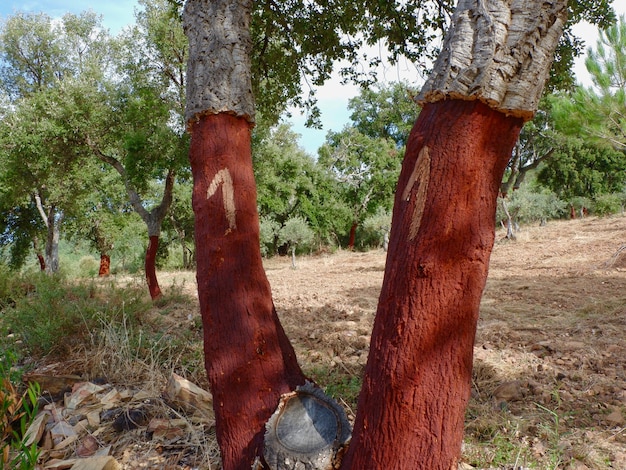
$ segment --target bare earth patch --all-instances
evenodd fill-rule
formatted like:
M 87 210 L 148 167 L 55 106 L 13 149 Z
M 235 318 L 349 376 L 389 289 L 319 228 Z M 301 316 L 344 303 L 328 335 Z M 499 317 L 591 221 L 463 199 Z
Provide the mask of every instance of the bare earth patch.
M 475 351 L 475 366 L 473 394 L 467 417 L 467 437 L 464 449 L 465 460 L 474 465 L 500 467 L 517 463 L 517 467 L 588 469 L 626 468 L 626 267 L 622 248 L 626 239 L 626 216 L 553 222 L 543 227 L 524 227 L 515 241 L 505 240 L 499 231 L 492 255 L 489 278 L 483 298 Z M 366 360 L 369 338 L 383 276 L 385 252 L 364 253 L 341 252 L 332 255 L 299 259 L 297 269 L 292 269 L 287 259 L 274 258 L 265 263 L 277 310 L 306 370 L 319 381 L 344 379 L 347 386 L 336 391 L 351 409 L 356 405 L 340 393 L 350 395 L 350 377 L 360 377 Z

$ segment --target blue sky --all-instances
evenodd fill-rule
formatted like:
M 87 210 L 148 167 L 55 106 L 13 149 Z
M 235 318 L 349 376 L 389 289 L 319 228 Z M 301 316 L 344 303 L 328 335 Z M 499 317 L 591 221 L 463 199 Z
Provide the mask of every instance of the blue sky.
M 4 19 L 18 11 L 35 12 L 44 12 L 53 17 L 61 16 L 67 12 L 77 13 L 86 9 L 90 9 L 102 15 L 105 26 L 115 35 L 125 26 L 134 22 L 134 11 L 137 6 L 137 0 L 102 0 L 98 2 L 89 2 L 70 0 L 25 0 L 21 2 L 10 0 L 0 0 L 0 17 Z M 334 79 L 317 91 L 318 103 L 322 113 L 323 130 L 308 129 L 304 126 L 305 116 L 301 116 L 299 110 L 292 110 L 291 122 L 295 131 L 301 135 L 300 145 L 310 154 L 316 156 L 317 150 L 323 143 L 328 131 L 340 131 L 349 121 L 349 113 L 347 109 L 348 99 L 358 95 L 358 88 L 350 85 L 341 85 L 338 79 Z M 387 83 L 403 79 L 418 86 L 423 82 L 417 70 L 409 63 L 403 63 L 397 66 L 382 66 L 377 70 L 381 83 Z M 597 36 L 595 27 L 587 25 L 578 25 L 575 32 L 586 41 L 586 47 L 595 46 Z M 578 59 L 575 70 L 579 80 L 588 85 L 583 59 Z M 614 7 L 619 14 L 626 14 L 626 3 L 622 0 L 614 0 Z
M 59 17 L 68 12 L 77 13 L 86 10 L 92 10 L 102 15 L 105 25 L 114 34 L 118 32 L 126 25 L 134 22 L 134 9 L 137 5 L 137 1 L 133 0 L 102 0 L 99 2 L 88 2 L 72 0 L 25 0 L 21 2 L 9 0 L 0 0 L 0 15 L 3 19 L 19 11 L 28 12 L 44 12 L 53 17 Z

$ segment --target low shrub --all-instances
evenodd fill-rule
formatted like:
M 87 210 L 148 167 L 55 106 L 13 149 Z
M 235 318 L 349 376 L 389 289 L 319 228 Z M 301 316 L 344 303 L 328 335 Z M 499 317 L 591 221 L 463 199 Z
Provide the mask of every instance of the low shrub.
M 595 198 L 592 209 L 594 214 L 600 216 L 605 216 L 615 214 L 621 212 L 622 208 L 622 201 L 619 194 L 602 194 L 604 195 L 599 195 Z
M 4 309 L 1 324 L 3 330 L 14 333 L 13 338 L 23 353 L 37 357 L 48 355 L 63 355 L 88 340 L 90 333 L 95 330 L 102 318 L 114 320 L 119 320 L 124 316 L 134 324 L 140 322 L 143 314 L 151 307 L 143 288 L 136 286 L 121 288 L 103 286 L 90 281 L 84 282 L 70 282 L 60 275 L 51 276 L 40 274 L 33 277 L 32 289 L 27 295 L 15 299 L 12 305 Z

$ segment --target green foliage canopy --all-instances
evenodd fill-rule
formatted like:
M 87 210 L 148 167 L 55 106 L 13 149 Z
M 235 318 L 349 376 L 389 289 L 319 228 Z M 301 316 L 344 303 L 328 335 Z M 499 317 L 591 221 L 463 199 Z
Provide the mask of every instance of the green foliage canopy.
M 413 100 L 418 91 L 405 83 L 397 82 L 386 86 L 380 85 L 362 89 L 360 95 L 350 100 L 347 108 L 352 111 L 350 118 L 355 128 L 364 135 L 374 138 L 392 139 L 401 150 L 406 144 L 409 134 L 419 114 L 419 108 Z
M 600 36 L 595 49 L 590 49 L 586 64 L 587 68 L 591 75 L 594 86 L 590 88 L 579 86 L 571 95 L 563 94 L 556 95 L 551 102 L 557 125 L 559 130 L 569 135 L 586 137 L 604 145 L 610 145 L 616 148 L 626 149 L 626 19 L 622 16 L 618 22 L 604 31 L 600 31 Z
M 329 132 L 326 143 L 319 150 L 319 164 L 328 169 L 340 183 L 340 192 L 343 198 L 351 208 L 352 217 L 351 224 L 359 225 L 367 215 L 374 214 L 379 207 L 389 209 L 393 203 L 393 194 L 400 170 L 401 161 L 400 154 L 393 139 L 373 138 L 363 134 L 353 127 L 347 127 L 341 132 Z

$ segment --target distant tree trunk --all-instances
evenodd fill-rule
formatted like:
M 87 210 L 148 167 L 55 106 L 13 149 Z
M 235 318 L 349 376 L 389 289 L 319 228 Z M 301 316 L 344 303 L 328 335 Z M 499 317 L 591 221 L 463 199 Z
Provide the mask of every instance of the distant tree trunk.
M 57 210 L 55 206 L 51 205 L 46 208 L 40 194 L 36 193 L 34 197 L 38 211 L 47 229 L 46 241 L 44 249 L 45 259 L 44 264 L 45 270 L 49 275 L 57 272 L 59 268 L 59 256 L 58 252 L 60 236 L 60 228 L 63 218 L 63 214 Z
M 149 242 L 145 257 L 145 275 L 152 301 L 161 296 L 161 292 L 156 275 L 156 255 L 162 223 L 172 203 L 175 178 L 175 173 L 174 169 L 170 168 L 167 173 L 165 180 L 165 185 L 162 198 L 160 204 L 149 211 L 145 208 L 139 195 L 133 186 L 127 174 L 126 170 L 120 161 L 113 157 L 104 153 L 99 148 L 91 147 L 99 159 L 113 167 L 122 178 L 133 209 L 138 213 L 146 225 L 148 230 Z
M 396 194 L 387 263 L 353 435 L 342 469 L 456 470 L 463 436 L 465 409 L 469 398 L 474 342 L 480 300 L 486 280 L 494 238 L 496 202 L 503 174 L 524 121 L 532 117 L 545 84 L 553 55 L 565 21 L 566 2 L 525 1 L 523 5 L 509 1 L 482 2 L 460 0 L 434 70 L 418 97 L 424 106 L 410 136 Z
M 37 257 L 40 267 L 40 271 L 45 271 L 46 267 L 45 259 L 43 255 L 40 250 L 39 241 L 37 237 L 36 236 L 33 240 L 33 248 Z
M 38 259 L 41 271 L 45 271 L 46 269 L 45 259 L 43 255 L 41 253 L 37 253 L 36 255 Z
M 356 221 L 352 223 L 349 235 L 348 248 L 348 249 L 353 250 L 354 248 L 356 236 L 356 231 L 358 227 L 358 221 L 357 223 Z
M 506 220 L 506 229 L 507 231 L 506 238 L 511 240 L 515 240 L 516 238 L 514 231 L 514 223 L 507 205 L 506 198 L 502 196 L 501 201 L 502 207 L 507 219 Z
M 162 295 L 156 274 L 156 259 L 159 243 L 159 236 L 149 236 L 149 242 L 145 257 L 145 274 L 151 299 L 157 299 Z
M 521 157 L 521 146 L 518 138 L 518 140 L 514 148 L 512 157 L 509 163 L 510 173 L 505 181 L 502 182 L 500 191 L 503 199 L 507 197 L 511 188 L 516 180 L 517 176 L 519 173 Z
M 256 457 L 262 455 L 265 423 L 276 409 L 281 395 L 304 383 L 305 379 L 296 359 L 295 353 L 277 317 L 261 258 L 258 214 L 251 153 L 251 130 L 254 120 L 254 101 L 252 95 L 250 60 L 251 41 L 249 29 L 253 2 L 249 0 L 188 0 L 185 5 L 184 23 L 190 46 L 190 57 L 187 75 L 187 104 L 186 117 L 191 134 L 190 161 L 194 181 L 193 196 L 198 291 L 204 334 L 205 365 L 214 399 L 217 437 L 225 470 L 249 470 Z
M 100 265 L 98 275 L 100 277 L 106 277 L 110 275 L 110 264 L 111 260 L 109 255 L 105 253 L 101 253 L 100 256 Z

